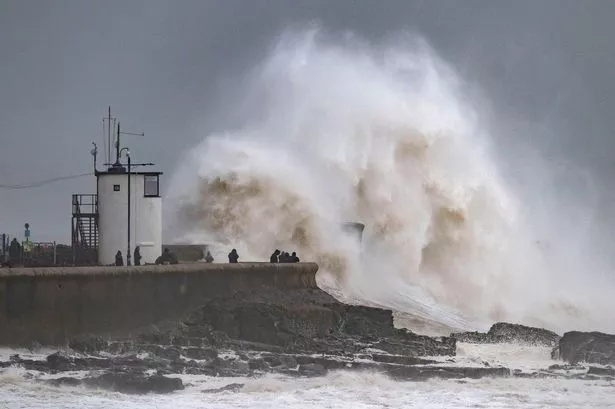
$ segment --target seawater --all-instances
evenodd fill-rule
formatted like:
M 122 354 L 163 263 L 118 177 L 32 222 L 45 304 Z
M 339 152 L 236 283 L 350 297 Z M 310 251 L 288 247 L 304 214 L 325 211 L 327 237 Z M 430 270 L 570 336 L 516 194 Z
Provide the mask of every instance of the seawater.
M 373 372 L 336 371 L 322 378 L 300 379 L 269 375 L 253 379 L 180 376 L 188 387 L 184 390 L 170 395 L 156 395 L 134 396 L 77 387 L 52 387 L 24 378 L 25 370 L 9 369 L 0 373 L 0 407 L 11 409 L 18 408 L 108 408 L 112 409 L 179 408 L 290 408 L 294 409 L 315 408 L 423 408 L 427 409 L 446 408 L 614 408 L 615 386 L 614 382 L 553 379 L 520 379 L 516 378 L 468 380 L 432 380 L 424 382 L 399 382 Z M 486 361 L 496 364 L 513 364 L 529 370 L 550 365 L 548 348 L 507 345 L 480 346 L 461 344 L 457 365 L 482 365 Z M 244 383 L 244 387 L 240 392 L 202 393 L 204 389 L 218 388 L 232 383 Z

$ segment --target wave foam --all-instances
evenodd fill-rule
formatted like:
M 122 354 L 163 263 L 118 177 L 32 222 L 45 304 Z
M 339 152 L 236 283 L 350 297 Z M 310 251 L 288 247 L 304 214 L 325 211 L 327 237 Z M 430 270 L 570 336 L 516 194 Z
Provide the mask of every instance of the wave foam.
M 544 325 L 555 328 L 604 326 L 601 315 L 573 297 L 577 293 L 558 286 L 556 273 L 523 217 L 522 204 L 500 176 L 488 148 L 489 139 L 470 103 L 463 98 L 463 82 L 422 40 L 411 39 L 400 45 L 369 46 L 353 38 L 332 39 L 318 29 L 284 35 L 261 65 L 257 66 L 245 82 L 242 101 L 232 108 L 243 114 L 243 125 L 231 131 L 209 135 L 188 156 L 176 172 L 170 195 L 175 229 L 184 241 L 212 243 L 217 259 L 225 259 L 230 246 L 238 249 L 242 260 L 267 260 L 274 247 L 296 250 L 304 260 L 315 260 L 320 266 L 320 281 L 339 289 L 349 297 L 442 322 L 454 328 L 484 328 L 496 319 Z M 347 221 L 362 221 L 366 226 L 362 246 L 343 233 L 340 225 Z

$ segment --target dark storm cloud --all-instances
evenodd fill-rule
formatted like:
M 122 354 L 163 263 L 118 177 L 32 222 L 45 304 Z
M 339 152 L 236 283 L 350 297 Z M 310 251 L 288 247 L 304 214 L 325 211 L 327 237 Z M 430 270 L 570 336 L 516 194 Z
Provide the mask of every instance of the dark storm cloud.
M 497 119 L 492 125 L 498 142 L 512 151 L 518 143 L 538 147 L 546 156 L 563 157 L 603 175 L 613 171 L 611 156 L 615 123 L 615 82 L 611 80 L 615 67 L 612 20 L 615 8 L 611 1 L 369 1 L 275 1 L 271 0 L 179 1 L 41 1 L 8 0 L 0 3 L 0 90 L 0 184 L 18 184 L 87 171 L 91 168 L 90 143 L 95 140 L 102 146 L 102 117 L 108 104 L 119 114 L 123 129 L 145 132 L 145 137 L 124 137 L 137 160 L 155 161 L 168 175 L 183 152 L 199 141 L 204 133 L 222 125 L 215 117 L 227 108 L 218 104 L 234 83 L 261 55 L 285 26 L 319 20 L 327 30 L 349 30 L 376 42 L 402 29 L 422 34 L 484 98 Z M 28 190 L 0 190 L 0 231 L 19 233 L 24 222 L 29 220 L 38 239 L 68 240 L 70 228 L 70 193 L 93 191 L 93 179 L 85 178 Z

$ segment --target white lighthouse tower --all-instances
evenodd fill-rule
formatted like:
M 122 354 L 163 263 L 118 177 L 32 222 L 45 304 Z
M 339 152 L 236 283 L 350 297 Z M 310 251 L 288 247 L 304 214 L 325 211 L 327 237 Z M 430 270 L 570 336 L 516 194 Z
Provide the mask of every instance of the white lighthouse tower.
M 88 248 L 97 251 L 97 264 L 102 265 L 115 264 L 116 255 L 119 250 L 126 265 L 134 265 L 134 250 L 138 246 L 141 257 L 140 264 L 153 263 L 161 255 L 162 245 L 162 203 L 159 179 L 163 172 L 153 172 L 141 171 L 142 167 L 153 165 L 152 163 L 133 163 L 128 147 L 120 148 L 120 135 L 130 133 L 122 133 L 117 122 L 117 132 L 114 143 L 115 147 L 115 160 L 113 164 L 106 163 L 106 170 L 100 171 L 96 169 L 96 145 L 93 150 L 95 174 L 97 181 L 97 195 L 73 195 L 73 247 L 82 251 Z M 111 127 L 115 128 L 113 124 L 109 108 L 108 127 L 107 159 L 111 157 Z
M 161 255 L 162 241 L 162 206 L 159 185 L 159 177 L 162 172 L 137 172 L 130 170 L 128 166 L 116 163 L 106 171 L 97 173 L 98 217 L 99 240 L 98 255 L 98 262 L 103 265 L 114 264 L 116 253 L 120 250 L 127 264 L 133 264 L 133 253 L 136 246 L 140 248 L 141 264 L 154 263 L 157 257 Z M 128 159 L 130 154 L 127 150 Z

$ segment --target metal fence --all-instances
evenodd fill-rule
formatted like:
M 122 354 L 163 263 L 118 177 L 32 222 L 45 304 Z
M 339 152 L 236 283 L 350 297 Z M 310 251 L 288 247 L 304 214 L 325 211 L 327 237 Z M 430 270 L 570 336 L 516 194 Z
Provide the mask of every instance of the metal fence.
M 53 266 L 57 265 L 56 242 L 29 242 L 27 247 L 25 242 L 22 248 L 22 264 L 25 266 Z
M 3 263 L 8 262 L 9 258 L 9 250 L 10 236 L 7 234 L 0 234 L 0 263 Z
M 19 243 L 19 249 L 11 249 L 11 242 L 13 238 L 6 234 L 0 234 L 0 259 L 3 265 L 31 267 L 46 267 L 60 265 L 66 265 L 65 257 L 58 257 L 58 245 L 54 242 L 38 242 L 24 241 Z M 60 246 L 64 248 L 69 246 Z

